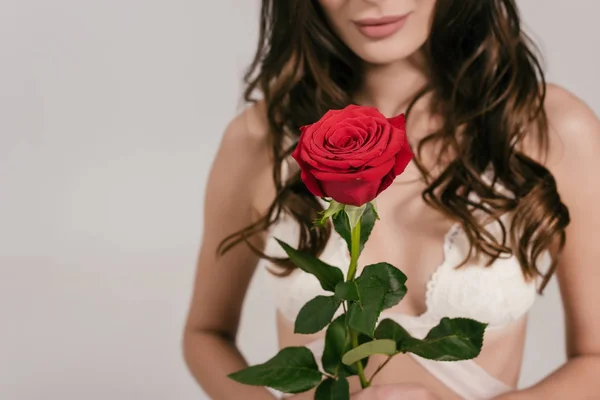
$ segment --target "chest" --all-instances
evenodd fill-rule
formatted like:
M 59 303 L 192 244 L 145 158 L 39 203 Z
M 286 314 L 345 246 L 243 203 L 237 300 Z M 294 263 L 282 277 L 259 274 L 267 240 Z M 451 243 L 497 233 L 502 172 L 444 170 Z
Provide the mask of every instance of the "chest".
M 376 203 L 380 219 L 375 226 L 359 260 L 359 271 L 367 265 L 385 261 L 402 270 L 407 276 L 408 293 L 402 301 L 389 312 L 413 316 L 434 325 L 444 316 L 473 318 L 497 326 L 501 326 L 522 316 L 533 303 L 536 295 L 535 282 L 527 282 L 515 257 L 499 259 L 489 266 L 481 262 L 471 261 L 457 269 L 469 252 L 470 245 L 466 236 L 459 226 L 423 201 L 421 194 L 425 188 L 416 168 L 410 164 L 406 172 L 377 198 Z M 318 295 L 325 295 L 316 278 L 300 270 L 296 270 L 286 278 L 272 278 L 278 309 L 292 321 L 305 303 Z M 349 256 L 346 243 L 335 231 L 332 235 L 320 259 L 341 269 L 345 275 L 349 264 Z M 297 232 L 293 221 L 283 221 L 272 235 L 291 243 L 297 241 Z M 501 234 L 500 225 L 486 227 L 491 234 Z M 277 243 L 271 243 L 266 253 L 277 255 Z M 511 222 L 508 217 L 504 220 L 505 226 Z

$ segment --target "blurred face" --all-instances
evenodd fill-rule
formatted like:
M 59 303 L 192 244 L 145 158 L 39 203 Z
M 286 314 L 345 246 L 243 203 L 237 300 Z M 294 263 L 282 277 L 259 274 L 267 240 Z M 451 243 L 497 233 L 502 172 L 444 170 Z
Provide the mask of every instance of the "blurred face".
M 356 54 L 366 62 L 374 64 L 386 64 L 407 58 L 421 48 L 428 38 L 432 16 L 436 0 L 318 0 L 331 26 L 342 41 Z

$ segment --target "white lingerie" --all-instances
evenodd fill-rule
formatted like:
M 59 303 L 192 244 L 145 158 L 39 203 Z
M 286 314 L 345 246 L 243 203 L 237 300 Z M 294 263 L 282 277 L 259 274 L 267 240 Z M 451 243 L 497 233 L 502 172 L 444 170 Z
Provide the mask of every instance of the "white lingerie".
M 536 283 L 525 281 L 517 257 L 498 258 L 490 267 L 470 263 L 458 269 L 453 268 L 462 262 L 469 247 L 468 240 L 459 225 L 455 223 L 444 238 L 444 259 L 427 284 L 426 297 L 426 312 L 418 316 L 412 316 L 385 310 L 380 319 L 389 318 L 401 324 L 414 337 L 423 338 L 432 327 L 438 324 L 442 317 L 465 317 L 488 323 L 488 330 L 500 331 L 526 314 L 535 301 L 537 293 Z M 514 389 L 491 375 L 474 361 L 442 362 L 431 361 L 409 353 L 411 357 L 421 365 L 431 374 L 464 399 L 469 400 L 480 400 L 489 399 Z M 267 274 L 275 298 L 277 310 L 292 323 L 304 304 L 318 295 L 327 295 L 315 277 L 299 269 L 294 269 L 290 275 L 283 277 Z M 271 228 L 265 251 L 270 255 L 281 257 L 286 255 L 273 238 L 281 239 L 294 246 L 297 244 L 299 229 L 296 222 L 287 215 L 282 214 L 281 219 Z M 349 263 L 349 257 L 346 242 L 332 229 L 332 235 L 320 257 L 324 261 L 339 268 L 346 274 Z M 319 339 L 307 345 L 313 352 L 318 363 L 324 347 L 324 339 Z M 547 252 L 537 264 L 543 270 L 550 264 L 550 258 Z M 486 227 L 492 234 L 500 235 L 499 223 L 493 223 Z M 510 222 L 509 217 L 502 217 L 506 227 Z M 278 268 L 263 261 L 268 268 Z M 344 311 L 340 307 L 337 316 Z

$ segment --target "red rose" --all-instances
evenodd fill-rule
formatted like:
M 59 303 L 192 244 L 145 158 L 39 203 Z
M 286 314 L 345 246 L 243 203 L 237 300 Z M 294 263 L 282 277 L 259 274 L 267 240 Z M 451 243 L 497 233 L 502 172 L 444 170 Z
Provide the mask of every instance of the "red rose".
M 393 182 L 394 178 L 403 172 L 413 156 L 406 137 L 405 118 L 403 114 L 393 118 L 387 119 L 374 107 L 350 105 L 341 110 L 330 110 L 316 123 L 302 127 L 299 142 L 292 155 L 301 168 L 301 178 L 310 191 L 317 197 L 329 197 L 340 203 L 348 205 L 361 206 L 373 200 Z

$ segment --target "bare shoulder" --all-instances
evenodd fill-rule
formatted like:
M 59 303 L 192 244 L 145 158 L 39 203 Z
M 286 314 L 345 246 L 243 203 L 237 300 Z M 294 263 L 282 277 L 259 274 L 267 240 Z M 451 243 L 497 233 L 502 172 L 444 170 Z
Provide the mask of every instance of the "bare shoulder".
M 548 166 L 554 174 L 564 175 L 577 172 L 583 168 L 594 166 L 600 168 L 600 121 L 594 112 L 585 102 L 569 91 L 557 85 L 548 85 L 545 107 L 548 118 L 550 151 L 549 158 L 553 160 Z
M 549 120 L 551 130 L 553 130 L 564 139 L 571 138 L 575 135 L 580 139 L 587 140 L 592 139 L 599 134 L 593 132 L 598 128 L 598 118 L 594 112 L 585 102 L 569 91 L 557 85 L 548 85 L 545 107 Z
M 230 192 L 250 203 L 255 208 L 260 208 L 259 213 L 268 206 L 271 195 L 273 185 L 270 181 L 272 162 L 270 138 L 264 103 L 260 102 L 246 108 L 232 119 L 227 126 L 221 140 L 218 152 L 213 164 L 209 181 Z
M 267 116 L 267 108 L 265 102 L 261 100 L 246 108 L 240 115 L 244 121 L 248 134 L 256 140 L 265 143 L 269 141 L 269 126 Z
M 240 157 L 239 161 L 250 159 L 255 162 L 260 161 L 253 158 L 260 153 L 264 153 L 268 147 L 269 137 L 268 125 L 266 120 L 265 107 L 263 103 L 256 103 L 246 108 L 232 119 L 225 130 L 221 143 L 220 150 L 226 151 L 226 155 Z

